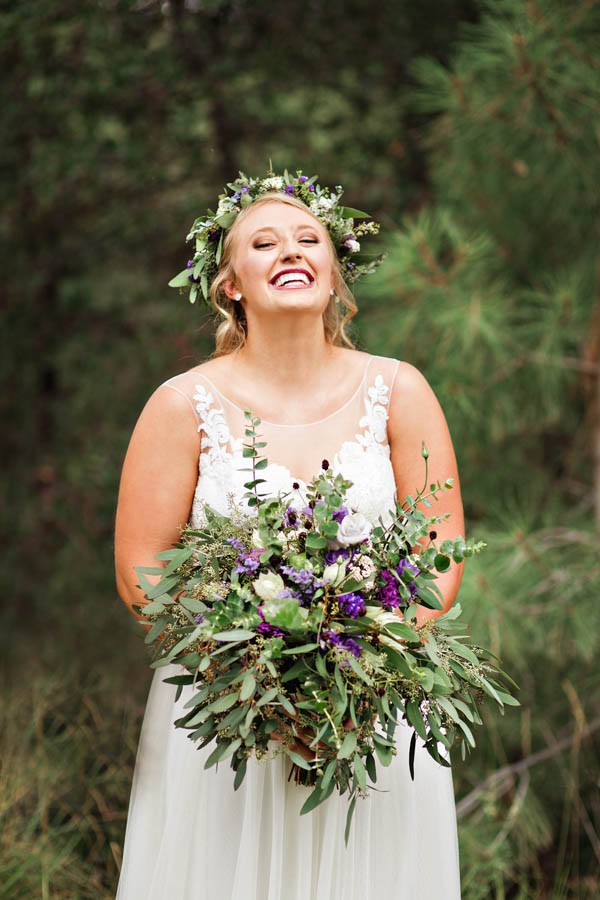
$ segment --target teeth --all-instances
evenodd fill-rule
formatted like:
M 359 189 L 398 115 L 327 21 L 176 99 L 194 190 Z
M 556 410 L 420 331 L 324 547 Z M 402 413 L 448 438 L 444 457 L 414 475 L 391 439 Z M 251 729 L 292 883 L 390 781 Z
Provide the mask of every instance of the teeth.
M 293 272 L 295 273 L 283 273 L 275 282 L 275 287 L 282 287 L 291 283 L 300 283 L 306 285 L 310 285 L 310 280 L 304 273 Z

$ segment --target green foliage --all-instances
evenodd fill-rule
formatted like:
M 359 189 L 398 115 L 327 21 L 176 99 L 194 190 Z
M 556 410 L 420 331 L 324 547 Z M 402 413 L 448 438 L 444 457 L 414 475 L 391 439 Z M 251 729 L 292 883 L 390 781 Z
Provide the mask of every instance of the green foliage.
M 379 2 L 377 10 L 355 0 L 342 3 L 160 2 L 53 3 L 37 0 L 0 11 L 0 63 L 9 89 L 1 108 L 0 234 L 3 244 L 2 396 L 6 502 L 0 521 L 7 543 L 2 574 L 2 665 L 18 674 L 1 739 L 10 779 L 3 779 L 1 883 L 20 896 L 108 897 L 114 893 L 115 860 L 106 853 L 121 843 L 135 740 L 128 698 L 132 681 L 143 695 L 145 663 L 115 597 L 112 572 L 112 523 L 120 462 L 136 415 L 154 385 L 211 352 L 211 324 L 171 296 L 165 284 L 181 264 L 186 226 L 240 169 L 260 174 L 271 157 L 275 166 L 302 166 L 330 185 L 342 180 L 348 200 L 391 225 L 404 215 L 403 225 L 384 241 L 388 256 L 375 284 L 361 287 L 360 337 L 372 352 L 402 357 L 422 367 L 444 404 L 456 445 L 471 526 L 487 539 L 486 579 L 472 562 L 461 599 L 483 644 L 492 644 L 521 685 L 522 712 L 486 721 L 476 754 L 454 767 L 459 805 L 464 897 L 597 897 L 599 844 L 598 753 L 598 565 L 591 497 L 600 479 L 595 471 L 599 323 L 596 257 L 598 234 L 599 9 L 589 0 Z M 83 724 L 99 670 L 110 708 L 101 703 L 92 745 L 98 757 L 119 760 L 98 783 Z M 52 676 L 73 648 L 86 663 L 91 680 Z M 132 671 L 123 667 L 123 645 L 140 664 Z M 23 679 L 23 660 L 33 658 L 38 672 Z M 85 782 L 100 788 L 95 807 Z M 47 722 L 34 735 L 30 722 Z
M 27 684 L 4 681 L 0 729 L 0 755 L 3 769 L 0 785 L 0 898 L 54 898 L 68 900 L 108 900 L 114 896 L 115 877 L 120 864 L 123 832 L 146 679 L 141 678 L 139 688 L 115 705 L 113 674 L 96 665 L 93 669 L 71 668 L 52 675 L 47 669 L 44 678 L 37 678 Z

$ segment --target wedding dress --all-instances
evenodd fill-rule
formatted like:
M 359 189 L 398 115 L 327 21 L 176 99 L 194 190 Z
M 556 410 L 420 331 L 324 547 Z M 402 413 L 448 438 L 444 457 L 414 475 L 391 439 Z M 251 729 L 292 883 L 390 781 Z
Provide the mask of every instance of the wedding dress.
M 174 703 L 175 687 L 162 681 L 179 670 L 173 666 L 156 671 L 149 695 L 135 769 L 117 900 L 405 900 L 455 900 L 460 897 L 455 809 L 450 769 L 441 767 L 419 746 L 416 753 L 414 782 L 409 776 L 408 751 L 411 732 L 405 725 L 396 730 L 397 754 L 388 768 L 378 767 L 377 786 L 357 802 L 348 845 L 343 842 L 348 799 L 335 793 L 322 805 L 303 817 L 298 813 L 310 790 L 288 780 L 289 764 L 282 755 L 259 762 L 251 758 L 243 785 L 234 793 L 230 762 L 205 771 L 203 765 L 213 746 L 197 751 L 185 732 L 172 724 L 181 715 L 191 687 Z M 279 425 L 263 421 L 258 429 L 267 443 L 268 467 L 262 472 L 270 492 L 295 490 L 301 501 L 303 485 L 320 469 L 323 458 L 354 483 L 349 495 L 350 503 L 374 522 L 392 508 L 395 489 L 386 425 L 397 362 L 365 355 L 364 377 L 353 395 L 340 409 L 322 420 L 305 425 Z M 183 393 L 190 402 L 201 437 L 199 475 L 191 517 L 192 524 L 200 524 L 204 502 L 223 512 L 241 499 L 249 473 L 241 471 L 249 463 L 242 456 L 245 415 L 197 370 L 173 378 L 162 387 Z

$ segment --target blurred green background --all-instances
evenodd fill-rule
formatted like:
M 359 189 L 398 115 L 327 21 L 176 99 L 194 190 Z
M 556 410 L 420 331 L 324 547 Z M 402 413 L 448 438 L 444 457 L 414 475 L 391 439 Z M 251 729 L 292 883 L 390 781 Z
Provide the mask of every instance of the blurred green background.
M 112 530 L 120 466 L 137 414 L 156 385 L 211 353 L 213 322 L 165 284 L 187 260 L 186 229 L 240 169 L 260 176 L 272 164 L 319 174 L 322 184 L 344 183 L 347 204 L 371 211 L 384 225 L 380 240 L 388 261 L 358 288 L 357 344 L 369 351 L 408 360 L 423 369 L 446 410 L 461 466 L 469 535 L 489 541 L 489 551 L 469 565 L 461 598 L 474 633 L 498 653 L 520 685 L 522 708 L 487 718 L 476 752 L 454 766 L 465 898 L 594 898 L 600 895 L 600 596 L 600 302 L 597 254 L 600 169 L 600 6 L 589 0 L 423 0 L 417 3 L 297 0 L 278 3 L 243 0 L 33 0 L 0 10 L 0 59 L 6 92 L 0 109 L 3 457 L 1 663 L 0 898 L 109 898 L 114 896 L 138 733 L 151 672 L 139 633 L 116 597 L 112 569 Z

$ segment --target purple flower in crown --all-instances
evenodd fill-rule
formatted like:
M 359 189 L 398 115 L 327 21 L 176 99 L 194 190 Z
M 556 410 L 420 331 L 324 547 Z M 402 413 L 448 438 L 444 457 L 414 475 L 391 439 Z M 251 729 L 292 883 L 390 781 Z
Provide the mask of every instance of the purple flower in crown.
M 221 235 L 221 231 L 217 230 L 210 233 L 208 239 L 209 241 L 214 243 L 218 241 L 219 240 Z
M 188 280 L 192 283 L 196 284 L 200 283 L 200 277 L 197 277 L 193 275 L 188 275 Z
M 292 185 L 286 185 L 283 192 L 289 195 L 293 195 L 295 192 L 295 187 Z
M 297 182 L 301 184 L 306 183 L 304 182 L 308 181 L 308 177 L 303 175 L 299 175 L 297 179 Z
M 187 268 L 193 268 L 194 264 L 193 260 L 191 259 L 190 258 L 187 262 Z
M 233 194 L 231 198 L 234 202 L 238 202 L 243 194 L 248 193 L 249 189 L 249 187 L 247 186 L 243 186 L 237 191 Z
M 341 612 L 346 616 L 353 619 L 365 614 L 366 608 L 364 599 L 361 594 L 352 592 L 338 596 L 338 601 Z

